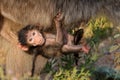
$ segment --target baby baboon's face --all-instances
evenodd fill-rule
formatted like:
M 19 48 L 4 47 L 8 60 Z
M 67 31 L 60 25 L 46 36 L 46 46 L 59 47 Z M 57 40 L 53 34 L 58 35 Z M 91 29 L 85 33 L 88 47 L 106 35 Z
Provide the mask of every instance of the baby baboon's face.
M 33 46 L 42 45 L 44 44 L 45 40 L 42 34 L 37 30 L 30 30 L 29 32 L 28 30 L 27 37 L 27 43 Z

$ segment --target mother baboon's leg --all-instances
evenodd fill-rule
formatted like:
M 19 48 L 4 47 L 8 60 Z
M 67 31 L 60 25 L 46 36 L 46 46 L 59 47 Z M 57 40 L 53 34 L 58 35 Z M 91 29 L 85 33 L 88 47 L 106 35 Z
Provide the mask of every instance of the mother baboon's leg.
M 9 20 L 5 18 L 4 17 L 4 21 L 3 23 L 0 27 L 1 27 L 0 34 L 1 34 L 0 39 L 0 46 L 3 46 L 2 47 L 2 48 L 0 47 L 0 49 L 1 49 L 6 53 L 5 60 L 6 58 L 6 74 L 15 76 L 17 77 L 22 75 L 24 74 L 28 75 L 26 74 L 30 75 L 32 67 L 32 63 L 33 57 L 32 55 L 27 54 L 20 49 L 19 48 L 17 45 L 17 36 L 16 34 L 17 32 L 21 27 L 22 26 Z M 40 72 L 45 65 L 47 61 L 47 59 L 41 56 L 40 55 L 37 59 L 36 65 L 35 68 L 37 71 L 35 71 L 36 73 Z M 42 64 L 41 62 L 42 60 Z

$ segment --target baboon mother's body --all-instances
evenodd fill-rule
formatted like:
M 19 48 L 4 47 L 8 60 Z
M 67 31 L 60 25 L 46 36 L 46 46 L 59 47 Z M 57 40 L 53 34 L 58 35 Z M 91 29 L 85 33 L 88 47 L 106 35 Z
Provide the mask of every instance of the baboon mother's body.
M 120 19 L 120 1 L 118 0 L 9 0 L 11 1 L 5 0 L 1 0 L 1 11 L 2 15 L 6 17 L 15 22 L 26 25 L 27 24 L 33 24 L 38 23 L 45 28 L 47 27 L 47 28 L 52 24 L 52 20 L 55 15 L 56 15 L 59 10 L 63 12 L 64 19 L 63 20 L 64 25 L 68 25 L 75 24 L 82 21 L 87 21 L 92 17 L 99 13 L 104 13 L 108 15 L 108 13 L 110 18 L 114 18 L 115 22 Z M 70 26 L 69 27 L 70 29 Z
M 105 13 L 108 17 L 113 19 L 113 21 L 118 22 L 119 22 L 120 18 L 120 0 L 0 0 L 0 35 L 3 37 L 0 37 L 0 46 L 1 46 L 5 49 L 3 49 L 7 54 L 7 58 L 6 62 L 7 66 L 6 73 L 12 71 L 13 74 L 17 74 L 17 73 L 21 74 L 21 75 L 31 71 L 32 65 L 33 56 L 32 56 L 25 54 L 19 49 L 18 48 L 16 44 L 17 42 L 17 37 L 16 32 L 21 28 L 26 25 L 31 24 L 38 24 L 39 22 L 41 28 L 47 29 L 51 26 L 53 17 L 57 14 L 59 10 L 63 13 L 63 23 L 64 27 L 68 29 L 70 28 L 82 21 L 87 21 L 92 17 L 96 16 L 99 13 Z M 42 56 L 39 55 L 36 61 L 36 64 L 35 69 L 36 73 L 42 70 L 47 61 L 47 59 Z M 6 40 L 2 39 L 5 38 Z M 3 43 L 6 43 L 6 46 L 5 44 Z M 18 25 L 13 25 L 16 24 Z

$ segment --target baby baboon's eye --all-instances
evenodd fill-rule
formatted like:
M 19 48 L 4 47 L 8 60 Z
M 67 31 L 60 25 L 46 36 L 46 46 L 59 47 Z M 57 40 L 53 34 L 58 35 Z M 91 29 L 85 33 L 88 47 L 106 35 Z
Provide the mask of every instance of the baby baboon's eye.
M 33 37 L 36 33 L 34 32 L 32 33 Z
M 30 43 L 33 39 L 31 38 L 29 39 Z

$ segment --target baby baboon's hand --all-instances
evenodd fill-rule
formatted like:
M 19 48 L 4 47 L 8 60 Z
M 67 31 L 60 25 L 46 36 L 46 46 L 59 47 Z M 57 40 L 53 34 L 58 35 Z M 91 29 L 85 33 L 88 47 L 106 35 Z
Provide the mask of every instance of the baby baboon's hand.
M 57 14 L 54 19 L 55 23 L 57 23 L 61 22 L 62 18 L 63 18 L 63 14 L 60 12 L 58 13 Z
M 91 48 L 87 45 L 83 45 L 82 50 L 83 52 L 88 53 L 89 53 L 90 49 Z

